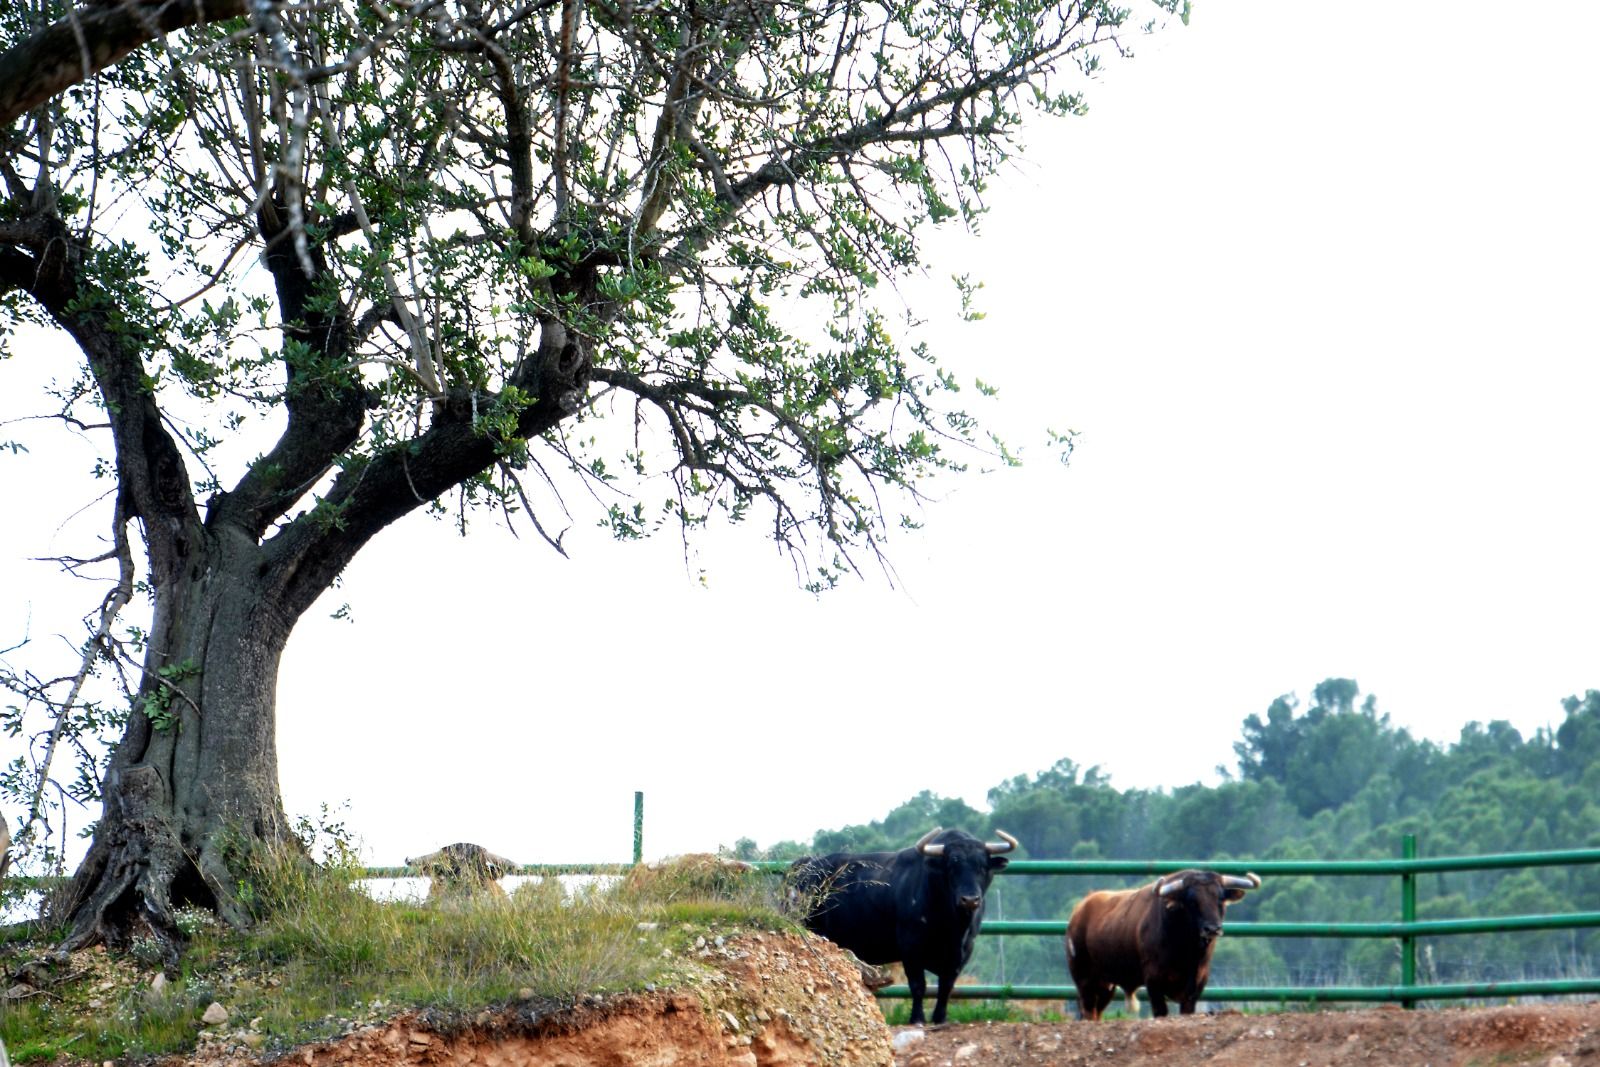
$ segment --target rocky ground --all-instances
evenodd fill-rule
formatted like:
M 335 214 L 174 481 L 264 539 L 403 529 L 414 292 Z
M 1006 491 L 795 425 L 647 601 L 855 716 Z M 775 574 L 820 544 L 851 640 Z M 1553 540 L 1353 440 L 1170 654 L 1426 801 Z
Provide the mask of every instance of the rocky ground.
M 275 1062 L 310 1067 L 389 1067 L 400 1064 L 469 1067 L 662 1067 L 691 1064 L 712 1067 L 869 1067 L 1159 1067 L 1211 1063 L 1242 1067 L 1494 1067 L 1521 1064 L 1543 1067 L 1597 1067 L 1600 1063 L 1600 1004 L 1567 1004 L 1406 1012 L 1397 1009 L 1258 1015 L 1229 1014 L 1100 1023 L 988 1023 L 885 1032 L 869 1014 L 854 1011 L 855 998 L 825 987 L 832 980 L 802 966 L 790 971 L 797 992 L 812 980 L 814 1008 L 795 1011 L 745 1006 L 753 1013 L 741 1019 L 731 1008 L 710 1010 L 693 994 L 665 993 L 590 1002 L 562 1015 L 532 1022 L 503 1014 L 456 1030 L 434 1028 L 425 1017 L 407 1016 L 327 1044 L 303 1048 Z M 253 1062 L 236 1054 L 180 1061 L 202 1067 Z M 773 961 L 752 953 L 751 970 Z
M 1600 1067 L 1600 1003 L 1559 1003 L 1522 1006 L 1406 1011 L 1394 1009 L 1281 1013 L 1266 1015 L 1224 1014 L 1123 1021 L 957 1025 L 931 1029 L 921 1034 L 898 1028 L 895 1034 L 895 1067 L 1164 1067 L 1212 1063 L 1237 1067 L 1490 1067 L 1519 1064 L 1547 1067 Z

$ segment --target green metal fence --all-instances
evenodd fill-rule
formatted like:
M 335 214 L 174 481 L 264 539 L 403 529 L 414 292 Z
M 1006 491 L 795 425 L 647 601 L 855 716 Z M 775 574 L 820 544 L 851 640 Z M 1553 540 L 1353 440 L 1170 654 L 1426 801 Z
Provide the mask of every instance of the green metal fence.
M 1587 978 L 1419 985 L 1416 980 L 1416 949 L 1419 938 L 1520 931 L 1600 927 L 1600 911 L 1559 914 L 1420 921 L 1416 920 L 1416 876 L 1441 872 L 1600 864 L 1600 849 L 1497 854 L 1472 857 L 1417 858 L 1414 836 L 1405 836 L 1400 859 L 1344 861 L 1065 861 L 1013 860 L 1003 875 L 1141 875 L 1153 877 L 1187 868 L 1205 868 L 1228 874 L 1254 873 L 1261 876 L 1384 876 L 1401 878 L 1401 914 L 1398 922 L 1228 922 L 1225 929 L 1228 937 L 1319 938 L 1394 938 L 1400 943 L 1401 983 L 1387 986 L 1281 986 L 1208 988 L 1202 999 L 1209 1001 L 1293 1003 L 1388 1002 L 1410 1007 L 1423 1000 L 1563 995 L 1600 993 L 1600 977 Z M 957 985 L 952 997 L 967 999 L 1078 999 L 1072 985 L 966 985 Z M 986 920 L 979 933 L 990 936 L 1047 936 L 1063 939 L 1067 924 L 1061 921 Z M 878 991 L 879 997 L 908 998 L 908 987 L 899 984 Z

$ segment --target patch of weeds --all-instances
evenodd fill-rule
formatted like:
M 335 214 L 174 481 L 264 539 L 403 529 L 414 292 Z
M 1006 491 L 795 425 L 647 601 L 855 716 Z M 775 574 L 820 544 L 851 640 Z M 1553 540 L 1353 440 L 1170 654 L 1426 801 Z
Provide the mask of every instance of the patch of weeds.
M 120 961 L 103 952 L 77 953 L 70 962 L 71 970 L 22 1003 L 8 1002 L 0 1008 L 0 1039 L 4 1039 L 15 1063 L 46 1062 L 60 1055 L 96 1062 L 128 1056 L 153 1056 L 193 1047 L 200 1013 L 209 999 L 202 990 L 192 989 L 182 982 L 172 983 L 162 992 L 151 991 L 142 972 L 129 959 Z
M 158 970 L 162 967 L 164 962 L 163 949 L 161 943 L 152 937 L 135 937 L 129 947 L 129 953 L 136 962 L 147 969 Z
M 249 951 L 283 971 L 284 982 L 258 1010 L 264 1029 L 281 1033 L 296 1021 L 327 1014 L 329 1004 L 380 1000 L 390 1012 L 400 1007 L 429 1007 L 470 1011 L 527 995 L 569 1001 L 585 993 L 641 988 L 661 977 L 663 944 L 685 923 L 699 930 L 726 924 L 779 929 L 788 925 L 774 910 L 772 880 L 731 865 L 671 864 L 606 884 L 592 884 L 569 896 L 556 878 L 525 882 L 510 898 L 488 897 L 464 906 L 440 907 L 375 901 L 354 887 L 356 869 L 314 868 L 292 857 L 258 859 L 252 882 L 264 919 L 245 941 Z
M 768 910 L 753 909 L 746 905 L 734 902 L 709 900 L 686 900 L 671 903 L 646 911 L 659 922 L 702 926 L 745 925 L 763 929 L 778 930 L 790 928 Z
M 18 1065 L 49 1060 L 69 1050 L 71 1045 L 81 1040 L 81 1034 L 67 1034 L 50 1025 L 42 1003 L 26 1002 L 19 1004 L 9 1002 L 0 1009 L 0 1041 L 4 1042 L 12 1063 Z
M 748 865 L 707 854 L 692 854 L 651 866 L 634 868 L 612 890 L 619 903 L 661 922 L 704 924 L 742 924 L 771 929 L 790 929 L 794 925 L 779 916 L 780 879 L 750 869 Z
M 221 924 L 213 912 L 197 907 L 190 906 L 175 909 L 174 916 L 177 927 L 188 937 L 193 938 L 204 932 L 214 932 L 220 929 Z

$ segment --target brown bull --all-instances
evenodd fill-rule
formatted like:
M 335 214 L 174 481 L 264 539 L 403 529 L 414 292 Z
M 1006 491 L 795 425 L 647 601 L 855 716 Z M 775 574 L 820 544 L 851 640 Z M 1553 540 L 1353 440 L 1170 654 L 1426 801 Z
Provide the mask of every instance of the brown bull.
M 1133 1005 L 1134 990 L 1144 985 L 1154 1016 L 1167 1016 L 1167 998 L 1177 999 L 1181 1014 L 1192 1014 L 1207 982 L 1215 940 L 1221 936 L 1225 908 L 1262 884 L 1255 874 L 1238 877 L 1191 869 L 1171 874 L 1138 889 L 1092 892 L 1076 906 L 1069 921 L 1066 939 L 1067 964 L 1078 991 L 1082 1018 L 1097 1021 L 1120 985 Z

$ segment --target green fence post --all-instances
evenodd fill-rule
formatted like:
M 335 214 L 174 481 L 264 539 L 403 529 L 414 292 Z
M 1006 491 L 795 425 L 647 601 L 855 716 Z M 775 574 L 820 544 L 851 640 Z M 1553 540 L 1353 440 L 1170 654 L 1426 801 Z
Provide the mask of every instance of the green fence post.
M 636 791 L 634 795 L 633 840 L 633 862 L 636 866 L 642 862 L 643 840 L 643 823 L 644 795 L 642 791 Z
M 1401 984 L 1405 987 L 1414 987 L 1416 979 L 1416 937 L 1409 932 L 1401 936 Z M 1401 898 L 1401 921 L 1405 923 L 1416 922 L 1416 873 L 1408 869 L 1402 873 Z M 1405 834 L 1402 840 L 1402 859 L 1413 861 L 1416 857 L 1416 839 L 1414 834 Z M 1406 1009 L 1413 1009 L 1417 1002 L 1413 999 L 1402 999 L 1402 1006 Z

